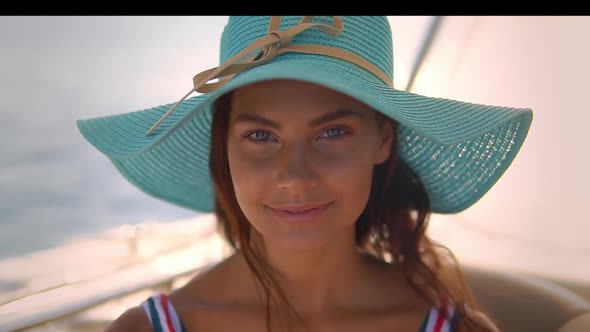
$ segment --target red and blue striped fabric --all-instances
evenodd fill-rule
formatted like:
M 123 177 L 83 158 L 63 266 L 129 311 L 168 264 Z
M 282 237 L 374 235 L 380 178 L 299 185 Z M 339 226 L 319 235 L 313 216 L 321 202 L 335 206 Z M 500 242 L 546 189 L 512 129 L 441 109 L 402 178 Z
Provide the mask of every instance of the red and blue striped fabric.
M 422 324 L 420 328 L 419 332 L 451 332 L 455 331 L 458 319 L 458 315 L 455 308 L 453 304 L 448 302 L 447 298 L 443 297 L 440 307 L 434 307 L 429 311 Z
M 141 304 L 146 313 L 155 332 L 186 332 L 186 331 L 175 309 L 166 294 L 161 293 L 150 297 Z

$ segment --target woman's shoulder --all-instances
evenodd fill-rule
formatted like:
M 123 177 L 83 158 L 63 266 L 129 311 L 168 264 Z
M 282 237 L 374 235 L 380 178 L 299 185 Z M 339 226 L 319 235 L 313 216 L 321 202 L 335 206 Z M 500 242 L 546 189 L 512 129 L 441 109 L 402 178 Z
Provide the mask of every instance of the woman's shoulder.
M 134 307 L 128 309 L 116 319 L 108 325 L 104 332 L 151 332 L 153 331 L 152 327 L 144 310 L 139 304 L 138 306 Z
M 181 324 L 179 316 L 187 316 L 180 313 L 190 311 L 194 315 L 202 310 L 194 310 L 198 307 L 205 310 L 208 306 L 207 303 L 212 302 L 215 297 L 219 298 L 222 293 L 220 291 L 223 283 L 222 276 L 227 274 L 226 259 L 206 267 L 198 271 L 188 282 L 169 293 L 154 293 L 136 306 L 128 309 L 108 325 L 107 329 L 103 332 L 118 332 L 122 331 L 149 332 L 153 332 L 152 319 L 159 318 L 169 319 L 164 315 L 175 315 L 176 317 L 170 317 L 171 321 L 177 320 Z
M 220 303 L 226 300 L 232 300 L 227 297 L 238 292 L 245 276 L 234 267 L 239 263 L 236 255 L 232 255 L 222 260 L 203 268 L 182 286 L 177 288 L 170 294 L 170 298 L 174 303 L 178 303 L 179 306 L 187 304 L 200 304 L 205 305 L 208 303 Z
M 256 305 L 260 295 L 247 284 L 253 281 L 252 276 L 241 273 L 241 269 L 236 267 L 239 263 L 233 255 L 221 261 L 208 267 L 194 276 L 181 287 L 176 288 L 168 297 L 171 304 L 181 319 L 184 326 L 192 330 L 210 330 L 220 326 L 233 325 L 233 322 L 248 320 L 257 315 L 251 315 L 259 309 Z M 240 325 L 228 330 L 236 329 L 240 330 Z

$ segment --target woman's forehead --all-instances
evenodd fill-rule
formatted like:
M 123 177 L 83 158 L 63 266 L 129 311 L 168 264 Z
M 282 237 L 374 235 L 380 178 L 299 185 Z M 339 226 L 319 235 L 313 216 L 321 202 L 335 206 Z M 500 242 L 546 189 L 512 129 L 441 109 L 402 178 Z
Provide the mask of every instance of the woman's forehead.
M 368 112 L 373 111 L 369 106 L 347 95 L 340 92 L 317 84 L 293 80 L 269 80 L 255 83 L 241 87 L 233 91 L 231 104 L 234 115 L 245 112 L 250 113 L 277 113 L 297 111 L 301 116 L 304 113 L 314 114 L 326 112 L 333 112 L 344 109 Z

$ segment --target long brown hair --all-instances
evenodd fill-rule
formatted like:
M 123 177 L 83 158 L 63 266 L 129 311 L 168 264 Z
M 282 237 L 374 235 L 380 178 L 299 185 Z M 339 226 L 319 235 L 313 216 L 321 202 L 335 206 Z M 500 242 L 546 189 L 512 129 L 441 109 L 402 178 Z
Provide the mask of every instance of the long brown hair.
M 374 167 L 370 197 L 364 210 L 356 222 L 356 241 L 359 248 L 367 251 L 389 263 L 399 264 L 405 278 L 411 287 L 421 296 L 433 304 L 445 296 L 454 303 L 460 317 L 458 331 L 491 331 L 473 312 L 481 312 L 466 282 L 456 258 L 448 248 L 432 240 L 427 236 L 426 231 L 431 212 L 429 198 L 419 178 L 407 164 L 399 157 L 397 140 L 393 139 L 390 158 L 385 162 Z M 266 299 L 266 327 L 270 331 L 270 302 L 275 300 L 271 295 L 271 288 L 275 290 L 279 300 L 291 308 L 288 300 L 269 272 L 268 266 L 251 246 L 250 236 L 252 227 L 238 205 L 232 183 L 227 154 L 227 137 L 231 104 L 231 92 L 219 98 L 214 106 L 211 134 L 210 167 L 216 196 L 215 201 L 215 211 L 220 229 L 228 243 L 236 250 L 241 250 L 250 268 L 262 286 Z M 394 138 L 397 131 L 398 123 L 376 111 L 380 123 L 389 122 L 393 128 Z M 447 267 L 444 273 L 437 273 Z

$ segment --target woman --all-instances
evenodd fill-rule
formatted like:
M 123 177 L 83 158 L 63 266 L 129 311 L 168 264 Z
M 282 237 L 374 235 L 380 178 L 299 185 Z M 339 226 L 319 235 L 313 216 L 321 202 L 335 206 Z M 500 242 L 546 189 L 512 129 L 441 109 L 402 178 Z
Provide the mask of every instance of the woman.
M 137 307 L 127 311 L 106 329 L 112 331 L 498 331 L 491 317 L 482 312 L 463 279 L 459 263 L 447 249 L 429 239 L 425 233 L 430 213 L 456 213 L 474 204 L 495 183 L 510 164 L 523 143 L 533 118 L 530 110 L 476 104 L 417 95 L 393 88 L 393 60 L 390 27 L 385 17 L 231 17 L 221 39 L 221 66 L 195 75 L 193 90 L 203 94 L 177 103 L 122 115 L 79 121 L 79 129 L 92 144 L 109 156 L 124 176 L 141 189 L 164 200 L 200 211 L 214 211 L 226 238 L 236 252 L 170 294 L 155 294 Z

